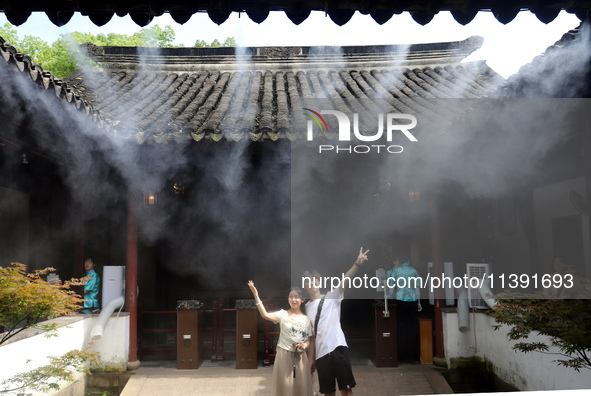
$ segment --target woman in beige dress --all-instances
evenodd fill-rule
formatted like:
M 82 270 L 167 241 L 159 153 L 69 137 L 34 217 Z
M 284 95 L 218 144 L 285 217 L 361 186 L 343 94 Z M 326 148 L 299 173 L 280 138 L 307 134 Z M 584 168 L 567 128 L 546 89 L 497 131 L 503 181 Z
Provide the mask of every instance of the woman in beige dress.
M 247 283 L 254 296 L 258 310 L 263 318 L 272 322 L 280 324 L 280 334 L 277 344 L 272 380 L 272 396 L 313 396 L 312 380 L 307 353 L 311 339 L 301 335 L 313 336 L 313 329 L 312 324 L 305 311 L 303 292 L 300 288 L 294 287 L 290 290 L 288 300 L 290 307 L 287 311 L 282 309 L 275 312 L 268 313 L 259 297 L 258 292 L 252 280 Z M 292 340 L 300 338 L 298 344 Z

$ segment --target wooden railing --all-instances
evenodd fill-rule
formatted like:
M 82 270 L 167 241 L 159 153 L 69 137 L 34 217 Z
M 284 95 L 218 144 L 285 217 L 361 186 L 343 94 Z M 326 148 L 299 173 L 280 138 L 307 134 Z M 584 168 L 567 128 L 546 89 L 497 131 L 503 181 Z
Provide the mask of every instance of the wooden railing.
M 204 295 L 202 300 L 207 307 L 203 310 L 205 324 L 202 329 L 204 336 L 204 354 L 211 357 L 212 362 L 220 362 L 224 360 L 236 358 L 236 349 L 232 347 L 236 342 L 236 311 L 234 302 L 236 298 L 213 298 Z M 139 331 L 138 344 L 138 353 L 141 359 L 148 358 L 176 359 L 177 325 L 177 310 L 140 310 L 138 317 L 138 327 Z M 258 358 L 263 360 L 265 367 L 273 364 L 275 357 L 275 349 L 279 334 L 279 326 L 264 320 L 258 316 L 258 337 L 259 341 Z M 269 311 L 275 310 L 274 298 L 265 299 L 265 305 Z
M 206 356 L 211 351 L 211 361 L 213 362 L 217 361 L 220 362 L 227 359 L 235 359 L 236 355 L 235 349 L 232 351 L 226 349 L 226 343 L 230 343 L 228 340 L 236 342 L 236 330 L 235 323 L 233 326 L 226 324 L 224 320 L 226 316 L 225 313 L 233 313 L 235 319 L 236 308 L 224 308 L 224 299 L 221 298 L 213 302 L 213 306 L 211 310 L 203 310 L 206 314 L 211 313 L 212 317 L 212 328 L 205 327 L 203 330 L 207 333 L 211 333 L 211 347 L 205 349 Z
M 138 317 L 138 327 L 139 331 L 138 344 L 138 355 L 142 358 L 146 356 L 163 356 L 172 355 L 176 356 L 176 337 L 177 331 L 176 324 L 177 316 L 177 311 L 144 311 L 140 310 Z M 161 320 L 156 320 L 157 326 L 152 325 L 154 315 L 159 316 Z M 164 337 L 157 337 L 160 335 L 164 335 Z M 165 340 L 163 343 L 162 338 Z

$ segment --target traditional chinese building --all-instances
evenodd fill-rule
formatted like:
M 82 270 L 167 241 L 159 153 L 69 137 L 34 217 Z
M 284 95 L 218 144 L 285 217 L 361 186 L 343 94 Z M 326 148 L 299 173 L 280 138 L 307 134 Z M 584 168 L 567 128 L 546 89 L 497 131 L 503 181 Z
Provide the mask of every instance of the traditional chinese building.
M 503 136 L 489 135 L 479 126 L 453 128 L 468 116 L 476 99 L 496 98 L 505 91 L 519 92 L 513 79 L 510 86 L 483 62 L 465 61 L 482 43 L 477 37 L 458 42 L 393 46 L 244 48 L 167 48 L 159 49 L 85 46 L 86 53 L 102 67 L 81 70 L 61 81 L 2 40 L 0 117 L 5 123 L 0 136 L 2 261 L 25 261 L 32 269 L 53 266 L 61 277 L 81 276 L 83 258 L 90 256 L 100 265 L 126 265 L 127 308 L 130 312 L 132 350 L 139 334 L 167 321 L 142 318 L 142 312 L 162 318 L 173 313 L 178 300 L 204 300 L 215 315 L 215 306 L 233 307 L 236 299 L 250 297 L 244 284 L 251 278 L 280 305 L 282 293 L 294 280 L 294 269 L 317 265 L 334 273 L 351 264 L 360 245 L 371 249 L 373 255 L 364 273 L 372 276 L 377 268 L 389 267 L 389 249 L 410 251 L 414 264 L 424 276 L 444 261 L 452 262 L 455 274 L 464 274 L 466 262 L 516 267 L 520 273 L 533 273 L 553 255 L 566 253 L 582 274 L 589 270 L 589 230 L 583 210 L 589 172 L 577 150 L 586 144 L 577 132 L 552 140 L 552 149 L 534 149 L 535 160 L 525 159 L 523 146 L 504 157 L 499 149 Z M 318 144 L 335 145 L 334 123 L 314 131 L 312 151 L 300 142 L 308 142 L 306 109 L 319 110 L 326 103 L 353 113 L 411 114 L 417 116 L 416 145 L 400 135 L 391 142 L 403 151 L 362 158 L 363 166 L 346 153 L 363 155 L 364 147 L 318 152 Z M 344 306 L 343 323 L 350 338 L 363 342 L 371 337 L 371 299 L 364 295 Z M 171 338 L 157 339 L 150 346 L 170 347 Z M 216 325 L 223 341 L 223 311 Z M 577 41 L 580 31 L 568 33 Z

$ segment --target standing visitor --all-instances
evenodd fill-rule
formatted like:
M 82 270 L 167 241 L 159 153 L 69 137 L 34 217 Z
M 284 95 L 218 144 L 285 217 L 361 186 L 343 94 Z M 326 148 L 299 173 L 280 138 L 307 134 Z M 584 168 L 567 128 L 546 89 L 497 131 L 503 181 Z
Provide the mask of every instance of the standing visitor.
M 84 305 L 85 311 L 88 311 L 90 313 L 96 313 L 99 309 L 98 294 L 99 292 L 100 278 L 94 269 L 95 265 L 92 259 L 86 259 L 84 265 L 86 272 L 85 276 L 91 278 L 84 284 Z
M 309 357 L 312 370 L 316 369 L 318 373 L 320 393 L 331 396 L 336 393 L 335 382 L 337 383 L 342 396 L 350 396 L 354 393 L 352 389 L 356 384 L 350 362 L 347 343 L 340 324 L 341 306 L 344 295 L 344 286 L 350 286 L 352 279 L 357 272 L 360 265 L 369 259 L 367 257 L 368 249 L 365 253 L 361 247 L 358 257 L 353 265 L 344 276 L 340 287 L 322 295 L 320 291 L 321 279 L 319 274 L 315 271 L 306 271 L 303 278 L 304 286 L 309 295 L 310 300 L 306 305 L 307 315 L 314 324 L 315 337 Z
M 312 377 L 306 350 L 310 347 L 311 339 L 305 336 L 305 342 L 296 344 L 292 339 L 294 333 L 307 333 L 308 337 L 312 335 L 312 324 L 305 312 L 305 306 L 302 305 L 305 300 L 301 289 L 296 287 L 291 288 L 288 299 L 290 309 L 286 311 L 282 309 L 276 312 L 268 313 L 263 305 L 253 281 L 249 281 L 248 285 L 254 296 L 258 310 L 264 319 L 280 325 L 280 335 L 277 343 L 272 380 L 272 396 L 313 396 Z
M 419 321 L 418 314 L 422 309 L 420 302 L 420 290 L 417 286 L 417 280 L 419 276 L 418 271 L 410 265 L 410 259 L 409 255 L 404 254 L 395 257 L 393 264 L 393 268 L 386 273 L 387 284 L 390 288 L 390 293 L 389 297 L 396 299 L 396 320 L 397 334 L 398 356 L 399 361 L 414 364 L 419 363 L 420 350 L 419 331 Z

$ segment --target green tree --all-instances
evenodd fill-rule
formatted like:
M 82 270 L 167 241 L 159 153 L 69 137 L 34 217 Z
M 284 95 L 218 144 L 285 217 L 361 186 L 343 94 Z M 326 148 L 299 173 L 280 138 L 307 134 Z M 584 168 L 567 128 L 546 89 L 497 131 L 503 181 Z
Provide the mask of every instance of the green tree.
M 27 274 L 25 265 L 20 263 L 12 263 L 9 267 L 0 267 L 0 327 L 4 327 L 4 332 L 0 337 L 0 345 L 16 335 L 29 328 L 38 327 L 48 331 L 49 336 L 56 334 L 57 324 L 39 324 L 42 320 L 68 315 L 75 315 L 83 299 L 69 288 L 74 285 L 83 285 L 85 278 L 78 280 L 74 279 L 67 282 L 58 282 L 48 283 L 41 277 L 55 269 L 48 268 Z
M 236 39 L 233 37 L 228 37 L 224 42 L 222 45 L 224 47 L 237 47 L 238 45 Z
M 175 39 L 176 35 L 174 31 L 171 26 L 167 25 L 163 30 L 160 26 L 156 24 L 152 27 L 148 28 L 144 28 L 134 35 L 138 35 L 142 43 L 143 43 L 148 47 L 174 47 L 173 43 Z
M 130 36 L 129 35 L 113 33 L 94 35 L 90 33 L 75 32 L 71 33 L 73 40 L 76 44 L 80 44 L 88 42 L 100 46 L 119 46 L 142 47 L 174 47 L 173 43 L 176 37 L 176 34 L 171 26 L 168 25 L 162 28 L 157 24 L 151 27 L 144 28 Z M 59 37 L 63 38 L 63 35 Z
M 27 274 L 25 265 L 18 263 L 13 263 L 7 267 L 0 267 L 0 328 L 4 328 L 4 333 L 0 335 L 0 346 L 16 335 L 29 328 L 40 328 L 46 331 L 45 337 L 57 336 L 57 323 L 45 324 L 43 320 L 76 313 L 83 299 L 69 288 L 74 285 L 82 285 L 87 278 L 65 282 L 46 282 L 42 277 L 55 269 L 48 268 Z M 50 357 L 50 364 L 20 373 L 13 377 L 3 381 L 0 393 L 15 392 L 20 395 L 27 391 L 36 390 L 46 392 L 53 389 L 59 389 L 59 381 L 72 381 L 75 372 L 89 372 L 88 362 L 95 363 L 99 354 L 88 348 L 84 350 L 73 350 L 60 357 Z
M 194 47 L 236 47 L 237 43 L 234 37 L 229 37 L 222 43 L 220 43 L 219 40 L 215 39 L 210 43 L 208 44 L 206 41 L 202 40 L 196 40 Z
M 52 44 L 48 50 L 40 52 L 34 61 L 42 66 L 46 70 L 50 71 L 59 78 L 63 78 L 72 73 L 79 65 L 95 66 L 96 64 L 87 57 L 81 54 L 78 50 L 76 44 L 71 35 L 62 34 L 58 40 Z
M 94 62 L 78 51 L 78 45 L 85 43 L 90 43 L 100 46 L 160 47 L 183 47 L 183 44 L 173 45 L 176 36 L 174 29 L 168 25 L 162 28 L 157 24 L 151 27 L 143 28 L 132 35 L 119 34 L 113 33 L 95 35 L 90 33 L 76 32 L 60 35 L 58 40 L 50 45 L 42 39 L 29 35 L 19 38 L 17 31 L 9 22 L 0 27 L 0 36 L 2 37 L 21 52 L 30 56 L 33 61 L 60 78 L 64 78 L 81 66 L 98 66 Z M 210 44 L 198 39 L 195 47 L 224 47 L 237 46 L 236 40 L 232 37 L 228 37 L 222 44 L 216 39 Z
M 62 34 L 58 40 L 51 45 L 39 38 L 29 35 L 19 38 L 17 31 L 11 24 L 7 23 L 0 27 L 0 37 L 2 37 L 19 51 L 30 56 L 33 62 L 41 65 L 43 69 L 48 70 L 61 79 L 74 71 L 79 64 L 91 64 L 91 61 L 87 58 L 77 55 L 76 42 L 68 35 Z
M 491 314 L 498 323 L 509 325 L 510 329 L 507 335 L 512 340 L 526 340 L 533 331 L 549 337 L 549 342 L 517 342 L 512 349 L 526 353 L 533 352 L 550 353 L 562 357 L 554 361 L 561 365 L 572 368 L 579 372 L 581 368 L 591 369 L 591 301 L 587 299 L 518 299 L 516 294 L 506 293 L 497 303 Z M 550 346 L 558 348 L 558 352 L 550 352 Z
M 49 364 L 38 367 L 32 370 L 20 373 L 2 382 L 3 389 L 0 390 L 0 393 L 7 393 L 21 395 L 26 395 L 31 391 L 40 391 L 46 393 L 52 391 L 56 391 L 60 389 L 59 383 L 63 381 L 70 382 L 74 380 L 74 373 L 79 372 L 89 374 L 90 370 L 89 364 L 97 363 L 97 353 L 88 348 L 84 350 L 72 350 L 59 357 L 49 356 Z
M 17 31 L 11 24 L 7 22 L 2 26 L 0 26 L 0 37 L 2 37 L 5 41 L 14 46 L 16 46 L 19 42 L 20 44 L 20 39 L 18 37 Z
M 0 37 L 19 50 L 19 51 L 28 55 L 34 60 L 38 59 L 39 55 L 45 53 L 50 50 L 51 46 L 46 42 L 40 38 L 29 35 L 25 35 L 22 39 L 19 38 L 17 30 L 8 22 L 1 26 L 0 27 Z
M 175 33 L 172 27 L 167 25 L 164 29 L 157 24 L 151 27 L 144 28 L 130 36 L 129 35 L 112 33 L 95 35 L 88 33 L 74 32 L 70 34 L 62 34 L 58 40 L 51 47 L 51 51 L 47 51 L 42 57 L 39 57 L 39 63 L 46 69 L 51 71 L 57 76 L 62 78 L 70 74 L 80 66 L 98 66 L 91 60 L 78 51 L 78 45 L 85 43 L 91 43 L 100 46 L 119 46 L 142 47 L 172 47 L 175 39 Z
M 172 47 L 176 36 L 172 26 L 162 28 L 157 24 L 151 27 L 144 28 L 130 36 L 129 35 L 112 33 L 94 35 L 90 33 L 74 32 L 70 34 L 61 34 L 58 40 L 51 45 L 39 38 L 27 35 L 20 39 L 16 30 L 11 24 L 7 23 L 0 27 L 0 36 L 20 51 L 30 56 L 33 61 L 60 78 L 67 76 L 82 65 L 97 65 L 78 51 L 78 45 L 87 42 L 102 46 L 123 46 L 164 47 Z

